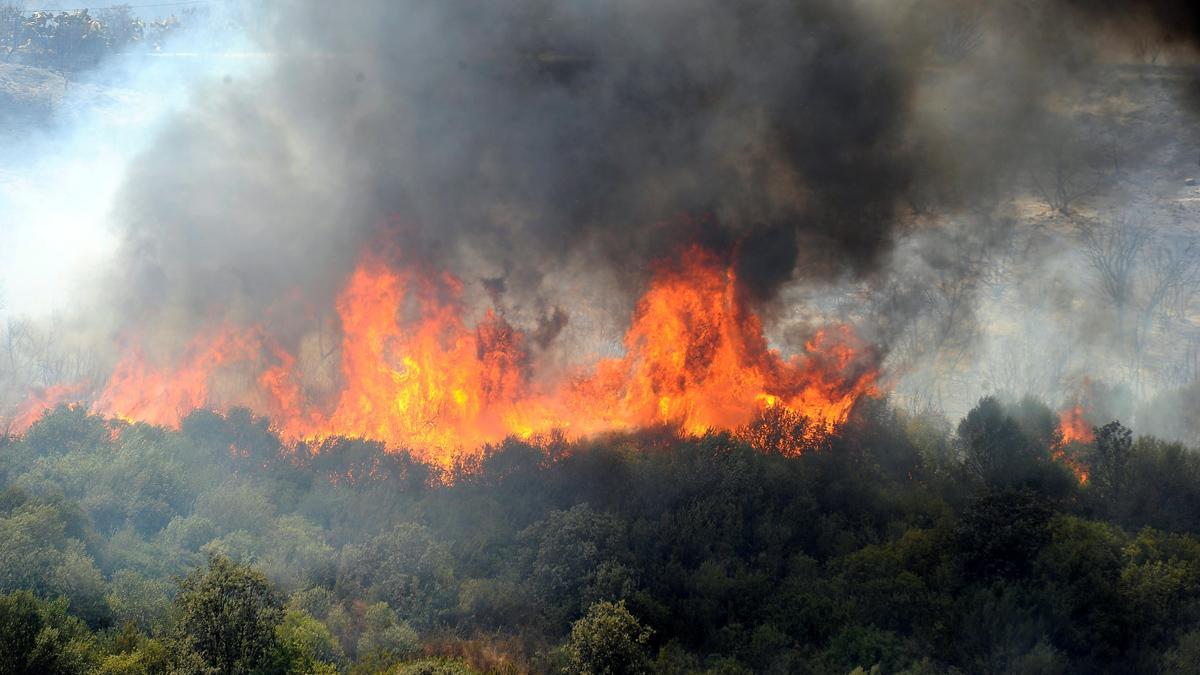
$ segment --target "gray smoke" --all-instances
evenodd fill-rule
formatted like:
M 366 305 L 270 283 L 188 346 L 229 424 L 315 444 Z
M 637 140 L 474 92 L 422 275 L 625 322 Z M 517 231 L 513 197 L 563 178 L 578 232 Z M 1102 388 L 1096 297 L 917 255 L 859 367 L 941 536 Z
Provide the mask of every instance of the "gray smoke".
M 740 255 L 738 270 L 752 296 L 767 301 L 788 278 L 871 274 L 895 240 L 898 209 L 929 198 L 960 208 L 1007 180 L 1037 130 L 1054 121 L 1038 117 L 1034 107 L 1065 71 L 1095 56 L 1077 35 L 1051 41 L 1046 36 L 1070 25 L 1069 10 L 1050 4 L 1040 11 L 970 3 L 766 2 L 422 2 L 292 3 L 276 6 L 263 39 L 279 60 L 269 77 L 208 84 L 133 168 L 118 215 L 128 228 L 127 256 L 119 271 L 140 311 L 182 306 L 193 317 L 247 303 L 255 309 L 297 290 L 320 303 L 382 222 L 404 223 L 404 248 L 415 258 L 454 268 L 466 260 L 487 259 L 482 276 L 510 277 L 509 290 L 537 283 L 546 270 L 584 249 L 591 260 L 618 268 L 633 289 L 643 281 L 648 262 L 690 241 Z M 985 54 L 948 81 L 929 85 L 931 70 L 976 48 Z
M 1193 57 L 1196 15 L 1185 2 L 866 0 L 605 2 L 376 0 L 350 3 L 296 2 L 271 5 L 254 17 L 272 64 L 266 73 L 207 81 L 128 172 L 115 213 L 123 243 L 109 283 L 95 286 L 96 305 L 111 309 L 116 328 L 185 336 L 197 322 L 268 320 L 274 333 L 298 339 L 312 327 L 312 308 L 327 308 L 360 251 L 385 236 L 408 263 L 456 273 L 483 302 L 494 303 L 541 345 L 621 325 L 653 265 L 688 244 L 704 245 L 733 263 L 746 297 L 779 326 L 772 337 L 790 343 L 790 329 L 840 313 L 857 319 L 883 352 L 917 350 L 904 376 L 939 377 L 990 357 L 997 344 L 978 329 L 1014 305 L 989 301 L 992 277 L 1020 249 L 1038 260 L 1014 288 L 1021 302 L 1051 302 L 1031 291 L 1065 264 L 1028 233 L 1029 202 L 1040 202 L 1066 224 L 1042 242 L 1076 245 L 1075 231 L 1106 216 L 1094 210 L 1080 218 L 1079 200 L 1102 195 L 1119 204 L 1149 155 L 1185 151 L 1162 136 L 1140 137 L 1138 125 L 1088 112 L 1089 96 L 1113 75 L 1105 64 L 1139 58 L 1184 63 Z M 1194 80 L 1185 74 L 1161 85 L 1181 123 L 1194 119 L 1186 102 Z M 1052 312 L 1070 311 L 1083 283 L 1052 299 Z M 840 298 L 822 310 L 797 305 L 824 294 Z M 941 325 L 921 334 L 932 310 Z M 946 349 L 963 354 L 947 366 Z
M 729 252 L 744 238 L 742 273 L 754 293 L 765 298 L 795 270 L 799 239 L 827 273 L 867 267 L 889 246 L 896 200 L 923 162 L 904 146 L 915 73 L 908 55 L 843 3 L 521 3 L 364 2 L 351 4 L 301 3 L 280 11 L 268 40 L 279 61 L 270 78 L 211 84 L 133 168 L 120 215 L 129 224 L 128 263 L 121 270 L 141 308 L 185 305 L 192 315 L 245 302 L 274 301 L 297 287 L 316 302 L 329 292 L 355 255 L 385 221 L 402 223 L 402 247 L 410 256 L 474 276 L 509 277 L 510 291 L 583 248 L 596 263 L 621 268 L 632 289 L 643 281 L 647 263 L 691 241 Z M 457 263 L 471 256 L 486 259 L 488 268 L 474 275 Z

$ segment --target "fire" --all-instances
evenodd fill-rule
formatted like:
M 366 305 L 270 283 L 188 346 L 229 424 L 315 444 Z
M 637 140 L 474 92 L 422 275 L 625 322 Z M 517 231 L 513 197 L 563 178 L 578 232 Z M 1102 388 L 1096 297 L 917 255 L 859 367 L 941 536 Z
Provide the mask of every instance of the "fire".
M 343 326 L 341 374 L 344 385 L 331 414 L 285 415 L 278 423 L 285 436 L 307 438 L 341 435 L 378 439 L 394 446 L 434 451 L 442 460 L 457 450 L 499 440 L 516 430 L 504 423 L 505 414 L 525 397 L 527 380 L 520 334 L 491 312 L 473 331 L 463 323 L 461 302 L 462 283 L 446 274 L 432 281 L 409 270 L 394 271 L 378 256 L 368 255 L 353 273 L 335 305 Z M 417 315 L 409 321 L 400 320 L 406 309 Z M 280 401 L 296 399 L 294 394 L 279 397 Z
M 175 426 L 184 414 L 210 403 L 210 387 L 213 373 L 224 365 L 252 358 L 260 346 L 256 331 L 240 332 L 231 326 L 225 326 L 210 334 L 199 336 L 190 343 L 177 363 L 162 367 L 153 366 L 138 343 L 132 344 L 118 362 L 110 378 L 93 405 L 94 412 L 131 422 L 139 421 L 157 425 Z
M 39 419 L 45 410 L 76 399 L 84 393 L 84 386 L 79 384 L 58 384 L 33 392 L 24 404 L 19 409 L 9 425 L 10 429 L 17 433 L 21 433 Z
M 1052 458 L 1062 463 L 1074 473 L 1080 484 L 1086 484 L 1088 480 L 1088 470 L 1085 464 L 1072 452 L 1068 452 L 1068 446 L 1077 443 L 1088 444 L 1095 440 L 1093 431 L 1084 416 L 1085 411 L 1082 405 L 1075 405 L 1060 412 L 1059 428 L 1061 435 L 1061 443 L 1052 449 Z
M 741 303 L 735 277 L 711 255 L 696 247 L 686 252 L 677 266 L 661 269 L 637 307 L 632 325 L 625 338 L 626 356 L 599 362 L 593 375 L 579 383 L 569 396 L 583 420 L 604 420 L 606 428 L 626 428 L 672 423 L 693 434 L 712 429 L 732 429 L 747 423 L 765 407 L 784 406 L 829 427 L 842 423 L 859 396 L 875 391 L 876 371 L 857 361 L 871 357 L 847 326 L 819 332 L 806 346 L 806 354 L 787 359 L 768 347 L 759 319 Z
M 580 365 L 571 373 L 538 377 L 524 334 L 491 310 L 473 326 L 466 323 L 463 283 L 455 277 L 395 263 L 386 251 L 365 251 L 335 301 L 341 328 L 339 384 L 329 397 L 306 393 L 297 359 L 261 326 L 243 330 L 228 325 L 198 336 L 166 365 L 148 357 L 137 343 L 130 343 L 91 405 L 95 413 L 175 427 L 183 415 L 196 407 L 245 405 L 270 416 L 280 433 L 289 440 L 318 440 L 333 436 L 367 437 L 442 462 L 512 435 L 528 438 L 557 431 L 569 438 L 666 424 L 688 434 L 741 429 L 765 414 L 807 421 L 796 429 L 830 429 L 842 423 L 859 397 L 876 392 L 875 355 L 845 326 L 818 331 L 799 354 L 786 358 L 768 345 L 760 319 L 746 306 L 733 271 L 718 256 L 695 246 L 657 269 L 634 311 L 621 356 Z M 235 400 L 214 388 L 214 381 L 231 369 L 256 373 Z M 36 413 L 60 399 L 45 395 L 27 407 Z M 18 432 L 37 418 L 26 414 L 17 421 Z
M 1084 408 L 1079 404 L 1060 412 L 1060 427 L 1063 443 L 1067 444 L 1075 442 L 1090 443 L 1095 440 L 1092 428 L 1087 422 L 1084 416 Z

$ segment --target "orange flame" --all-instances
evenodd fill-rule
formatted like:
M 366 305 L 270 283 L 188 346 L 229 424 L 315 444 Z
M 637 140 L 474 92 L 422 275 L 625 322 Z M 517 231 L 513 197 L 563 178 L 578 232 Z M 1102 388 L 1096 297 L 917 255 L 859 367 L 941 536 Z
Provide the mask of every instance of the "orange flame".
M 1090 443 L 1095 440 L 1092 428 L 1086 421 L 1084 408 L 1079 404 L 1060 412 L 1060 427 L 1063 443 L 1067 444 L 1075 442 Z
M 673 423 L 692 434 L 711 429 L 731 429 L 747 423 L 763 408 L 780 405 L 796 411 L 824 426 L 841 424 L 860 395 L 875 392 L 876 370 L 856 362 L 870 356 L 847 326 L 819 332 L 806 346 L 806 354 L 786 360 L 768 346 L 759 320 L 739 299 L 735 277 L 710 254 L 694 247 L 684 254 L 677 268 L 661 269 L 637 307 L 633 323 L 625 338 L 626 356 L 599 362 L 593 375 L 578 383 L 569 397 L 583 420 L 603 420 L 604 428 L 624 428 Z
M 9 428 L 12 433 L 22 433 L 40 418 L 45 410 L 76 400 L 83 394 L 85 387 L 81 384 L 59 384 L 34 391 L 19 408 L 9 424 Z
M 830 429 L 842 423 L 861 395 L 876 393 L 875 355 L 845 326 L 818 331 L 800 354 L 786 359 L 768 345 L 759 318 L 744 305 L 734 273 L 716 256 L 695 246 L 658 270 L 638 304 L 624 342 L 625 354 L 554 378 L 536 378 L 523 334 L 491 310 L 474 328 L 464 322 L 463 283 L 448 274 L 432 275 L 391 264 L 383 253 L 366 251 L 335 301 L 341 325 L 340 387 L 329 401 L 311 402 L 302 385 L 296 358 L 259 328 L 240 331 L 228 326 L 197 337 L 173 364 L 153 366 L 136 343 L 126 350 L 91 408 L 104 415 L 174 427 L 192 408 L 235 403 L 213 392 L 213 378 L 232 364 L 258 373 L 238 402 L 269 415 L 287 440 L 318 439 L 338 435 L 375 439 L 449 465 L 458 454 L 513 435 L 526 438 L 558 430 L 571 437 L 669 424 L 687 433 L 739 429 L 772 408 L 810 421 L 806 429 Z
M 211 334 L 199 336 L 189 344 L 179 362 L 165 367 L 156 367 L 149 362 L 139 344 L 131 345 L 118 362 L 110 378 L 93 405 L 94 412 L 131 422 L 139 421 L 157 425 L 175 426 L 188 411 L 211 404 L 210 387 L 213 373 L 224 365 L 249 359 L 258 351 L 257 331 L 240 332 L 231 326 L 224 326 Z
M 1052 458 L 1064 464 L 1076 477 L 1081 485 L 1086 484 L 1088 480 L 1088 470 L 1085 464 L 1072 452 L 1068 453 L 1068 446 L 1077 443 L 1088 444 L 1095 440 L 1093 430 L 1086 420 L 1083 405 L 1076 405 L 1059 412 L 1059 428 L 1061 435 L 1061 443 L 1052 450 Z

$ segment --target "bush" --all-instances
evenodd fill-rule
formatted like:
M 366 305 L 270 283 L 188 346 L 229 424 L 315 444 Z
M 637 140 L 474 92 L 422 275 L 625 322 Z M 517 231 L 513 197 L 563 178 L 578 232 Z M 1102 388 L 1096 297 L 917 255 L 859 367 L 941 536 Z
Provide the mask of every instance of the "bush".
M 605 601 L 591 605 L 584 617 L 572 625 L 571 635 L 566 650 L 570 663 L 569 671 L 581 675 L 615 675 L 645 673 L 650 672 L 650 661 L 645 647 L 654 631 L 642 626 L 639 622 L 626 608 L 624 602 L 614 603 Z

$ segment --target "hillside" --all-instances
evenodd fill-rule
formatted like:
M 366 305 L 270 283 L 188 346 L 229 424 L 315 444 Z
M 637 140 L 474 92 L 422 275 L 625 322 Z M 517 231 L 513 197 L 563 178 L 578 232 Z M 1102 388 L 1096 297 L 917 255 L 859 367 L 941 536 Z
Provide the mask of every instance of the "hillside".
M 7 656 L 59 672 L 166 672 L 201 672 L 204 665 L 256 672 L 559 672 L 595 672 L 607 662 L 610 672 L 828 673 L 880 666 L 883 672 L 1189 672 L 1199 664 L 1200 608 L 1200 462 L 1192 451 L 1147 437 L 1132 441 L 1118 424 L 1099 429 L 1096 442 L 1063 445 L 1055 414 L 1033 401 L 1004 405 L 988 398 L 950 434 L 944 419 L 899 415 L 882 401 L 864 402 L 840 434 L 810 438 L 799 457 L 756 451 L 726 433 L 686 440 L 665 429 L 571 445 L 550 437 L 533 443 L 510 440 L 448 471 L 374 444 L 335 437 L 318 446 L 283 447 L 264 421 L 236 411 L 227 416 L 198 411 L 185 417 L 180 431 L 108 421 L 66 407 L 46 415 L 23 437 L 0 440 L 0 525 L 4 574 L 0 581 L 0 640 Z M 225 597 L 251 597 L 258 609 L 225 617 L 242 631 L 232 647 L 214 648 L 215 627 L 195 623 L 206 602 L 204 587 Z M 23 655 L 17 635 L 27 629 L 45 646 Z M 26 589 L 63 605 L 21 596 Z M 1082 484 L 1070 467 L 1086 466 Z

